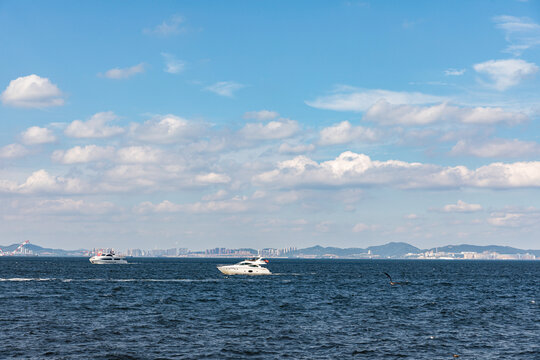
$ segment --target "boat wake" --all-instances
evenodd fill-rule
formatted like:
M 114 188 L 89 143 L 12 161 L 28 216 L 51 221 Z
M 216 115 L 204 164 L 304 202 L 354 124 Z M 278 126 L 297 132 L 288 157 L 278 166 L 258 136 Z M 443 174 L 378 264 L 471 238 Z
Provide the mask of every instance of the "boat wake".
M 63 282 L 101 282 L 105 283 L 122 282 L 213 282 L 222 281 L 222 278 L 200 279 L 137 279 L 133 278 L 127 279 L 112 279 L 98 278 L 90 279 L 54 278 L 0 278 L 0 282 L 28 282 L 32 281 L 37 282 L 56 281 Z
M 8 281 L 15 282 L 37 281 L 54 281 L 58 279 L 52 278 L 0 278 L 0 282 L 4 282 Z

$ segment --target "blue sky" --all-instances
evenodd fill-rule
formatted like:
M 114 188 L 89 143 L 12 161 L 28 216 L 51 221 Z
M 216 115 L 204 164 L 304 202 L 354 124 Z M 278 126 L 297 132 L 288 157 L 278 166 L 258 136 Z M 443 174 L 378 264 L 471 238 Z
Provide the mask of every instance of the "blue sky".
M 445 2 L 361 1 L 208 1 L 136 2 L 0 1 L 0 122 L 0 244 L 28 240 L 39 245 L 69 248 L 111 246 L 118 248 L 301 247 L 314 245 L 362 247 L 400 240 L 421 247 L 463 243 L 507 245 L 537 249 L 540 230 L 540 74 L 540 4 L 536 1 Z

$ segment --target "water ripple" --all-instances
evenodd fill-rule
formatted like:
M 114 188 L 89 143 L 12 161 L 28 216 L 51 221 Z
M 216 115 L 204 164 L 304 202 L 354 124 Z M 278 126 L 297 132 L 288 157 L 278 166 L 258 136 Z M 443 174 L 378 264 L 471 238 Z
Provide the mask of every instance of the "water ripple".
M 533 359 L 540 351 L 540 312 L 539 299 L 540 262 L 347 261 L 275 260 L 269 266 L 275 276 L 259 277 L 224 277 L 216 270 L 217 260 L 139 259 L 129 266 L 94 266 L 84 259 L 6 258 L 0 260 L 0 352 L 2 358 L 73 359 L 101 358 L 106 359 L 332 359 L 340 357 L 370 359 L 452 359 L 455 353 L 462 359 Z M 383 272 L 389 272 L 396 281 L 409 281 L 408 286 L 391 286 Z

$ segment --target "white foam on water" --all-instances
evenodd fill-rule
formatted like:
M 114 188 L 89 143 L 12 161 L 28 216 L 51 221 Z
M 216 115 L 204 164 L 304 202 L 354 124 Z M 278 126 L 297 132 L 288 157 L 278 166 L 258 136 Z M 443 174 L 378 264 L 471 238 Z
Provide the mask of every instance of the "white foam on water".
M 132 282 L 162 282 L 166 283 L 171 282 L 214 282 L 221 281 L 225 278 L 194 279 L 152 279 L 154 278 L 146 279 L 139 279 L 135 278 L 123 279 L 107 279 L 103 278 L 83 279 L 75 279 L 67 278 L 63 279 L 55 278 L 0 278 L 0 282 L 29 282 L 34 281 L 38 282 L 55 281 L 60 281 L 65 283 L 76 282 L 101 282 L 105 283 Z
M 9 281 L 16 282 L 35 281 L 53 281 L 57 279 L 53 278 L 0 278 L 0 281 Z

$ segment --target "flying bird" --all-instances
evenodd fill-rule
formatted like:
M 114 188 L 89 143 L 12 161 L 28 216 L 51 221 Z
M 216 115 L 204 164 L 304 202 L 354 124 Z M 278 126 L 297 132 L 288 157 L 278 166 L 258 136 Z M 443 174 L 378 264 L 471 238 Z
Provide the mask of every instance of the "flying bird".
M 407 282 L 394 282 L 389 274 L 385 272 L 382 272 L 389 278 L 390 282 L 390 285 L 394 286 L 395 285 L 406 285 L 409 283 Z

